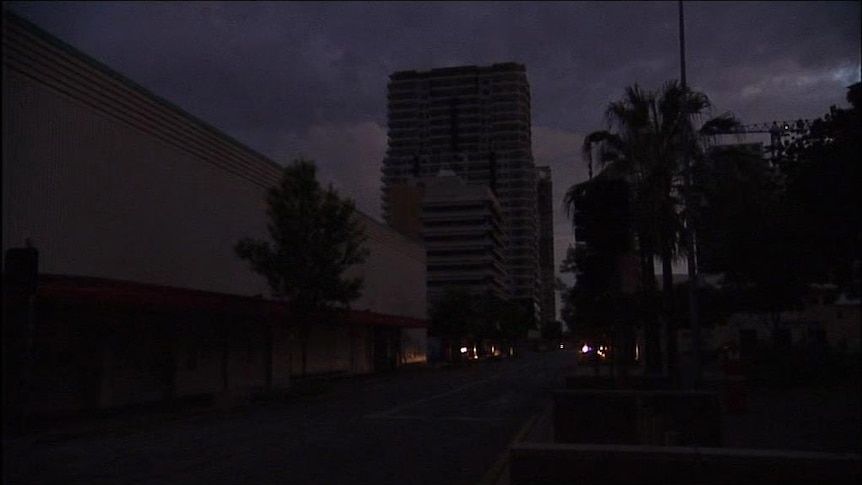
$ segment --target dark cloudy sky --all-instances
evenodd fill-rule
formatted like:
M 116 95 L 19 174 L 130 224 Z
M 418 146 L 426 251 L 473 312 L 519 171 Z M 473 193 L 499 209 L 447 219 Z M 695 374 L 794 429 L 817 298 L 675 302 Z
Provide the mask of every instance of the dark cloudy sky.
M 677 2 L 244 2 L 228 3 L 176 2 L 6 2 L 6 6 L 58 37 L 281 164 L 301 154 L 317 160 L 324 180 L 333 183 L 365 212 L 379 219 L 380 166 L 386 147 L 386 85 L 391 71 L 510 61 L 525 63 L 532 93 L 533 151 L 537 165 L 551 165 L 554 181 L 557 264 L 573 238 L 560 201 L 567 187 L 587 177 L 579 152 L 583 134 L 604 127 L 603 110 L 633 82 L 652 89 L 679 75 Z M 844 107 L 846 87 L 860 78 L 860 2 L 685 2 L 688 82 L 711 97 L 718 113 L 730 110 L 747 123 L 822 116 L 834 104 Z

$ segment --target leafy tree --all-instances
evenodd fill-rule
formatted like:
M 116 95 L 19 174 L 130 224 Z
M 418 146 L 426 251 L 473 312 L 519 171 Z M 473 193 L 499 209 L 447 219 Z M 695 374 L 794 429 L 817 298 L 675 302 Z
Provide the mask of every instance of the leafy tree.
M 835 283 L 844 291 L 854 295 L 860 295 L 862 232 L 860 218 L 860 187 L 862 180 L 859 161 L 862 155 L 862 83 L 856 83 L 848 88 L 847 99 L 851 106 L 848 110 L 832 106 L 827 114 L 813 122 L 810 131 L 789 146 L 787 159 L 781 168 L 786 178 L 786 206 L 793 217 L 789 220 L 790 228 L 807 257 L 804 261 L 810 282 Z
M 343 274 L 349 267 L 363 262 L 369 254 L 364 247 L 365 236 L 355 215 L 355 205 L 350 199 L 341 199 L 333 186 L 323 189 L 316 178 L 316 167 L 313 161 L 298 159 L 285 168 L 279 185 L 270 189 L 267 194 L 270 242 L 244 238 L 233 247 L 238 257 L 249 262 L 253 271 L 266 277 L 274 297 L 286 301 L 296 326 L 302 353 L 302 375 L 306 375 L 308 339 L 313 321 L 332 319 L 338 306 L 346 306 L 360 295 L 363 280 L 358 277 L 346 278 Z
M 858 187 L 860 183 L 859 161 L 862 156 L 862 125 L 856 84 L 856 99 L 851 86 L 848 99 L 853 107 L 848 110 L 832 107 L 829 114 L 813 122 L 810 131 L 781 151 L 779 159 L 767 161 L 760 157 L 732 149 L 713 150 L 696 174 L 697 184 L 705 200 L 698 222 L 700 266 L 706 270 L 725 274 L 724 289 L 735 309 L 759 313 L 766 316 L 777 331 L 781 313 L 800 304 L 812 282 L 835 283 L 845 292 L 858 295 L 860 251 L 862 236 L 858 215 L 860 206 Z
M 522 301 L 509 301 L 501 303 L 500 328 L 499 336 L 505 347 L 513 348 L 515 343 L 526 338 L 529 330 L 536 328 L 535 314 L 531 305 Z
M 634 297 L 623 292 L 620 265 L 624 247 L 617 243 L 618 251 L 605 251 L 595 248 L 590 248 L 588 244 L 579 244 L 569 247 L 567 257 L 563 262 L 560 269 L 561 273 L 573 273 L 576 278 L 575 286 L 565 292 L 566 298 L 563 308 L 563 317 L 571 320 L 569 324 L 578 336 L 592 342 L 607 342 L 610 337 L 614 359 L 614 372 L 624 383 L 632 355 L 628 350 L 633 342 L 632 335 L 636 310 Z M 605 245 L 598 241 L 593 241 L 600 248 Z M 619 237 L 619 232 L 611 229 L 611 234 L 616 232 Z
M 570 332 L 576 330 L 576 311 L 574 301 L 574 286 L 567 285 L 561 278 L 556 278 L 556 286 L 557 290 L 560 294 L 560 301 L 561 305 L 560 316 L 563 322 Z M 573 264 L 575 246 L 570 246 L 567 251 L 567 256 L 561 264 L 560 271 L 562 273 L 573 271 L 563 269 L 569 264 Z
M 442 339 L 447 358 L 451 358 L 454 353 L 454 344 L 462 339 L 489 340 L 498 340 L 506 347 L 510 347 L 516 342 L 526 337 L 527 331 L 535 326 L 534 313 L 520 302 L 504 300 L 489 292 L 480 295 L 472 293 L 465 289 L 456 287 L 446 287 L 433 304 L 429 313 L 432 320 L 431 335 Z
M 552 322 L 545 322 L 542 328 L 542 338 L 546 340 L 552 341 L 556 341 L 562 339 L 563 333 L 562 322 L 558 321 L 554 321 Z
M 710 119 L 712 105 L 705 94 L 683 88 L 677 81 L 665 83 L 660 93 L 645 91 L 636 85 L 627 88 L 621 100 L 610 104 L 606 112 L 609 129 L 589 134 L 584 140 L 583 153 L 591 171 L 596 146 L 602 175 L 623 178 L 629 183 L 635 235 L 642 268 L 641 301 L 653 300 L 656 289 L 653 261 L 656 256 L 661 257 L 668 352 L 673 364 L 675 360 L 675 319 L 673 315 L 673 290 L 672 262 L 683 254 L 683 217 L 693 217 L 693 207 L 684 205 L 682 198 L 686 170 L 682 162 L 684 153 L 694 160 L 703 157 L 705 143 L 709 141 L 708 133 L 740 124 L 732 115 L 724 114 Z M 643 308 L 647 341 L 646 355 L 648 367 L 655 373 L 661 370 L 657 315 L 646 311 L 652 304 Z M 568 193 L 566 203 L 572 205 L 573 199 Z M 697 127 L 705 117 L 709 119 Z
M 453 349 L 456 342 L 471 335 L 478 326 L 482 317 L 476 306 L 476 299 L 470 292 L 462 288 L 452 287 L 445 287 L 442 293 L 433 303 L 430 310 L 431 327 L 430 334 L 443 340 L 445 354 L 448 359 L 452 359 L 454 353 Z
M 785 190 L 780 179 L 762 156 L 733 147 L 713 151 L 707 162 L 698 167 L 696 178 L 698 188 L 704 199 L 697 222 L 700 239 L 699 267 L 708 272 L 724 274 L 725 293 L 735 295 L 736 309 L 769 315 L 776 326 L 781 312 L 795 304 L 802 295 L 807 284 L 804 263 L 806 256 L 792 230 L 794 214 L 787 206 Z

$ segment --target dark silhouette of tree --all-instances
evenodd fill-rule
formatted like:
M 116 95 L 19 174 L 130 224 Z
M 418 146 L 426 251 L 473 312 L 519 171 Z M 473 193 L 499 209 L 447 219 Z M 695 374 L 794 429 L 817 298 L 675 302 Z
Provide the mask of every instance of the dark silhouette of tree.
M 576 330 L 576 311 L 574 303 L 574 285 L 568 285 L 561 278 L 556 278 L 556 288 L 560 295 L 560 302 L 561 304 L 560 315 L 562 322 L 566 325 L 570 332 Z M 574 255 L 575 247 L 570 245 L 567 251 L 566 257 L 559 268 L 560 273 L 573 273 L 573 269 L 566 268 L 574 265 Z
M 685 91 L 677 81 L 670 81 L 657 93 L 642 90 L 638 85 L 628 86 L 622 99 L 609 105 L 606 114 L 609 129 L 592 133 L 585 137 L 583 153 L 592 173 L 592 164 L 597 154 L 602 176 L 621 178 L 628 182 L 631 192 L 630 200 L 638 252 L 641 262 L 641 297 L 645 328 L 647 365 L 651 372 L 660 372 L 662 366 L 659 348 L 658 319 L 650 303 L 657 292 L 653 260 L 658 255 L 662 261 L 663 291 L 663 306 L 667 331 L 666 336 L 670 361 L 675 365 L 675 319 L 674 314 L 672 262 L 683 254 L 683 217 L 694 217 L 693 207 L 684 205 L 681 199 L 685 168 L 682 163 L 684 151 L 693 160 L 703 159 L 705 145 L 710 139 L 707 134 L 719 128 L 723 129 L 740 124 L 732 115 L 724 114 L 710 119 L 712 105 L 705 94 L 689 89 Z M 574 192 L 566 195 L 566 204 L 572 206 Z
M 465 338 L 474 342 L 483 341 L 498 341 L 506 348 L 512 348 L 517 342 L 526 338 L 529 329 L 535 328 L 535 320 L 534 313 L 520 301 L 510 301 L 504 300 L 489 292 L 482 294 L 475 294 L 463 288 L 447 287 L 432 305 L 429 313 L 432 323 L 430 335 L 441 338 L 447 358 L 451 359 L 454 355 L 455 343 Z
M 805 256 L 792 233 L 792 212 L 788 210 L 782 180 L 762 156 L 732 146 L 713 150 L 707 162 L 699 165 L 695 178 L 699 192 L 703 198 L 697 225 L 700 237 L 699 254 L 699 266 L 706 272 L 724 274 L 723 285 L 726 291 L 735 294 L 736 310 L 770 314 L 775 325 L 782 311 L 792 306 L 801 296 L 806 286 L 806 280 L 803 261 Z
M 860 200 L 859 192 L 860 180 L 859 161 L 862 157 L 862 139 L 857 84 L 847 93 L 852 109 L 839 109 L 833 106 L 828 114 L 812 123 L 810 131 L 782 150 L 781 159 L 768 161 L 759 156 L 732 147 L 712 150 L 696 172 L 697 185 L 705 201 L 698 219 L 700 265 L 705 271 L 724 274 L 723 288 L 733 309 L 760 313 L 768 317 L 774 330 L 778 330 L 781 312 L 801 305 L 811 283 L 834 283 L 849 295 L 858 295 L 862 240 L 859 218 Z
M 576 309 L 575 326 L 581 335 L 591 339 L 600 334 L 613 335 L 614 361 L 619 376 L 624 379 L 631 355 L 628 351 L 634 319 L 634 313 L 623 287 L 623 257 L 630 252 L 633 245 L 633 236 L 629 198 L 630 191 L 628 183 L 623 178 L 613 178 L 603 174 L 573 187 L 569 192 L 577 241 L 562 266 L 561 271 L 573 273 L 575 277 L 575 285 L 570 294 Z
M 340 198 L 334 187 L 322 188 L 316 177 L 316 167 L 313 161 L 298 159 L 285 168 L 279 185 L 270 189 L 267 194 L 270 242 L 244 238 L 233 247 L 238 257 L 249 262 L 253 271 L 266 277 L 274 297 L 286 301 L 291 311 L 291 318 L 299 338 L 302 356 L 302 376 L 306 375 L 308 339 L 313 321 L 333 319 L 338 307 L 345 307 L 360 295 L 363 280 L 358 277 L 346 278 L 343 273 L 350 267 L 363 262 L 369 254 L 364 247 L 365 236 L 355 215 L 355 205 L 351 200 Z
M 566 259 L 561 263 L 560 272 L 574 275 L 576 279 L 575 284 L 570 287 L 561 283 L 563 287 L 563 304 L 562 315 L 566 324 L 580 336 L 587 338 L 598 333 L 607 333 L 612 323 L 609 318 L 611 305 L 613 305 L 613 297 L 609 295 L 610 289 L 595 279 L 591 280 L 589 274 L 604 269 L 594 260 L 590 261 L 587 248 L 582 244 L 568 247 Z
M 792 234 L 796 235 L 807 258 L 803 261 L 810 282 L 835 283 L 844 291 L 858 296 L 860 292 L 860 275 L 862 259 L 862 224 L 860 220 L 860 187 L 862 183 L 860 164 L 862 157 L 862 84 L 856 83 L 849 87 L 846 97 L 851 106 L 848 110 L 832 106 L 827 114 L 811 123 L 810 131 L 790 145 L 787 151 L 789 157 L 781 167 L 786 179 L 786 208 L 792 215 L 789 221 Z
M 453 287 L 445 287 L 442 293 L 433 303 L 430 310 L 431 327 L 430 334 L 442 340 L 446 359 L 451 360 L 454 356 L 454 347 L 457 342 L 469 336 L 479 324 L 481 316 L 475 305 L 475 297 L 465 289 Z
M 500 328 L 499 337 L 502 341 L 505 347 L 512 349 L 517 342 L 524 340 L 527 336 L 529 330 L 536 328 L 536 322 L 535 313 L 531 304 L 520 301 L 507 301 L 500 305 L 501 313 L 499 318 Z

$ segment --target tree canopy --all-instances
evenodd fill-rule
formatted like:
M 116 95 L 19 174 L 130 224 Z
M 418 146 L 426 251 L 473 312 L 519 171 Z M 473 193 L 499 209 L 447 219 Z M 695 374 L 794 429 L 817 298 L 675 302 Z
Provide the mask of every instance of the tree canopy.
M 596 178 L 614 178 L 626 181 L 630 191 L 629 201 L 635 247 L 641 262 L 641 312 L 645 321 L 647 346 L 646 353 L 648 368 L 657 372 L 661 367 L 657 329 L 657 315 L 653 314 L 652 294 L 656 292 L 654 257 L 660 257 L 662 264 L 664 313 L 670 359 L 674 358 L 674 317 L 672 263 L 684 253 L 685 220 L 692 218 L 696 205 L 686 204 L 684 182 L 689 175 L 684 159 L 696 160 L 704 158 L 705 147 L 711 139 L 707 134 L 736 126 L 740 123 L 730 114 L 711 117 L 712 104 L 704 93 L 683 88 L 677 81 L 669 81 L 657 92 L 643 90 L 636 84 L 627 88 L 620 100 L 611 103 L 606 110 L 607 129 L 586 135 L 583 146 L 583 157 L 588 164 L 591 177 L 594 160 L 598 162 L 600 171 Z M 580 188 L 574 185 L 566 194 L 565 202 L 571 213 L 575 212 Z
M 848 110 L 832 106 L 827 114 L 813 122 L 809 131 L 789 146 L 786 159 L 781 168 L 786 177 L 786 205 L 793 216 L 790 222 L 790 231 L 797 236 L 807 257 L 805 261 L 808 279 L 812 282 L 837 284 L 843 291 L 858 296 L 860 291 L 862 252 L 862 225 L 860 221 L 860 187 L 862 183 L 862 171 L 859 166 L 862 155 L 862 82 L 848 87 L 847 100 L 851 105 Z
M 360 277 L 347 278 L 342 275 L 348 268 L 365 260 L 367 252 L 363 247 L 365 237 L 355 216 L 355 206 L 352 200 L 342 200 L 334 188 L 322 189 L 316 177 L 316 168 L 313 162 L 300 159 L 286 167 L 279 185 L 270 189 L 267 194 L 269 224 L 267 226 L 271 241 L 261 241 L 243 237 L 235 246 L 235 252 L 241 259 L 249 261 L 253 270 L 266 277 L 274 297 L 288 301 L 293 308 L 321 309 L 333 304 L 346 305 L 360 295 L 362 281 Z
M 772 314 L 776 324 L 781 312 L 799 305 L 811 283 L 833 283 L 850 295 L 859 294 L 859 265 L 862 240 L 859 218 L 860 198 L 859 194 L 860 178 L 859 161 L 862 157 L 862 133 L 858 100 L 853 104 L 852 86 L 848 98 L 854 106 L 850 109 L 839 109 L 833 106 L 828 114 L 812 123 L 808 132 L 779 151 L 775 160 L 732 149 L 714 150 L 706 163 L 699 165 L 696 179 L 705 202 L 698 220 L 700 266 L 706 271 L 724 274 L 726 290 L 734 292 L 737 309 Z
M 492 293 L 476 294 L 460 287 L 445 287 L 443 291 L 434 301 L 429 311 L 431 322 L 430 334 L 445 340 L 450 344 L 461 339 L 498 341 L 506 345 L 510 345 L 526 337 L 529 330 L 535 327 L 534 313 L 520 301 L 507 301 L 496 296 Z
M 303 375 L 306 367 L 306 351 L 309 326 L 312 320 L 322 318 L 337 306 L 348 306 L 350 302 L 360 296 L 362 281 L 361 277 L 345 277 L 344 272 L 349 268 L 364 261 L 369 253 L 364 247 L 365 237 L 357 219 L 354 203 L 348 199 L 342 199 L 333 187 L 322 188 L 316 177 L 316 167 L 313 161 L 298 159 L 285 168 L 279 185 L 267 191 L 269 242 L 245 238 L 236 243 L 234 250 L 238 257 L 249 262 L 253 271 L 264 276 L 268 281 L 273 297 L 286 301 L 292 312 L 292 318 L 298 330 L 302 347 Z

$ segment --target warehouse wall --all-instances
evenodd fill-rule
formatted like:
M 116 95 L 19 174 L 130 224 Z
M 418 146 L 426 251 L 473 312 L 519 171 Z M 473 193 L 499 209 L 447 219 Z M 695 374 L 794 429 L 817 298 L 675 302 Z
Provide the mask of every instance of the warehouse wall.
M 89 276 L 249 296 L 270 294 L 266 282 L 233 254 L 232 247 L 241 237 L 267 238 L 265 190 L 278 182 L 281 167 L 67 46 L 43 37 L 4 17 L 3 86 L 3 250 L 22 246 L 29 237 L 40 251 L 40 273 Z M 365 292 L 352 308 L 425 319 L 424 287 L 425 257 L 422 247 L 360 213 L 371 253 L 366 263 L 351 270 L 365 277 Z

